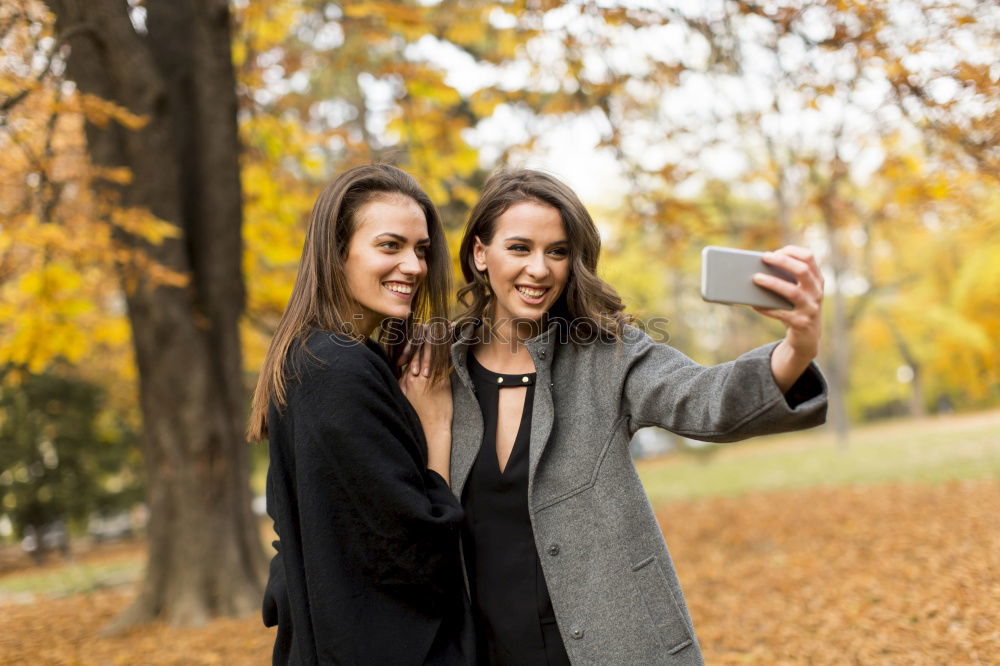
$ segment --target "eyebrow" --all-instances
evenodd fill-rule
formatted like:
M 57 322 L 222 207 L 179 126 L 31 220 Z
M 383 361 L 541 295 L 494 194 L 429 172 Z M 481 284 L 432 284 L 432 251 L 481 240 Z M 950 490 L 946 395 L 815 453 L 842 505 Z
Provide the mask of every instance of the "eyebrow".
M 390 232 L 382 232 L 375 237 L 376 240 L 384 236 L 390 237 L 403 243 L 405 243 L 409 240 L 404 236 Z M 428 243 L 430 242 L 429 238 L 423 238 L 416 242 L 418 245 Z
M 507 237 L 504 242 L 515 241 L 531 244 L 535 242 L 529 238 L 513 236 L 515 237 Z M 549 244 L 548 247 L 550 247 L 562 244 L 568 244 L 568 239 L 562 239 Z

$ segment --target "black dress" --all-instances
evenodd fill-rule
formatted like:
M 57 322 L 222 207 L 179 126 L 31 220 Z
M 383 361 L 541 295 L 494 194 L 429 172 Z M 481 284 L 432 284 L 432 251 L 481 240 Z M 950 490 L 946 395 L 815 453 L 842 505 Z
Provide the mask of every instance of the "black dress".
M 502 375 L 488 370 L 478 363 L 470 351 L 467 363 L 484 419 L 484 436 L 481 448 L 464 487 L 462 501 L 465 512 L 462 542 L 476 621 L 479 658 L 482 664 L 510 666 L 568 666 L 569 662 L 559 632 L 537 552 L 529 516 L 527 497 L 529 449 L 535 374 Z M 496 451 L 496 438 L 499 392 L 504 387 L 527 387 L 520 425 L 505 469 L 501 474 Z

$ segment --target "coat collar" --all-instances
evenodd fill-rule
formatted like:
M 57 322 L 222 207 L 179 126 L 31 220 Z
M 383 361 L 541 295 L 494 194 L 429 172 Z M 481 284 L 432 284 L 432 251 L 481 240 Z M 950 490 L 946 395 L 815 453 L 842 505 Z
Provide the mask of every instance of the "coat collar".
M 543 367 L 547 372 L 551 365 L 554 353 L 554 349 L 560 337 L 560 333 L 565 327 L 562 319 L 557 318 L 550 322 L 547 328 L 538 335 L 524 342 L 526 348 L 531 356 L 537 372 L 541 372 Z M 480 320 L 466 322 L 456 333 L 456 339 L 451 348 L 451 357 L 453 365 L 463 382 L 471 387 L 471 380 L 468 374 L 467 365 L 467 355 L 470 347 L 477 343 L 482 324 Z

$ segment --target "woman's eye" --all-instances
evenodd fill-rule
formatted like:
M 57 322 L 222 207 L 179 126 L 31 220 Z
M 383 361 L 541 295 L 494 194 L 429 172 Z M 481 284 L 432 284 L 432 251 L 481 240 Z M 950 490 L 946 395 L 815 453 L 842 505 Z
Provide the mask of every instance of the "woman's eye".
M 517 245 L 512 245 L 508 247 L 508 251 L 521 252 L 527 252 L 529 248 L 525 245 L 521 244 L 515 244 Z
M 416 246 L 416 253 L 419 258 L 425 258 L 428 253 L 428 246 Z
M 568 256 L 568 250 L 565 248 L 555 248 L 551 250 L 550 249 L 550 253 L 558 257 L 564 257 Z
M 391 250 L 395 250 L 399 248 L 399 244 L 395 241 L 384 241 L 386 242 L 380 243 L 379 247 Z

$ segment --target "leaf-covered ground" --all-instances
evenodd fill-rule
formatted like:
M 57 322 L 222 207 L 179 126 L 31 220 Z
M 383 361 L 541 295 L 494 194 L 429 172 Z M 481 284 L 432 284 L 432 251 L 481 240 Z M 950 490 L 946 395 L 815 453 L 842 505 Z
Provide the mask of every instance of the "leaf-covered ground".
M 660 514 L 709 664 L 995 664 L 1000 651 L 1000 483 L 996 479 L 929 485 L 912 484 L 787 491 L 669 503 L 661 508 Z M 99 631 L 129 599 L 129 589 L 111 588 L 49 600 L 0 600 L 0 664 L 268 664 L 273 634 L 255 619 L 217 621 L 201 629 L 180 629 L 154 625 L 117 637 L 100 637 Z M 0 586 L 24 572 L 0 576 Z
M 1000 482 L 995 480 L 928 485 L 896 485 L 790 491 L 666 504 L 660 515 L 709 664 L 997 664 L 1000 646 Z

